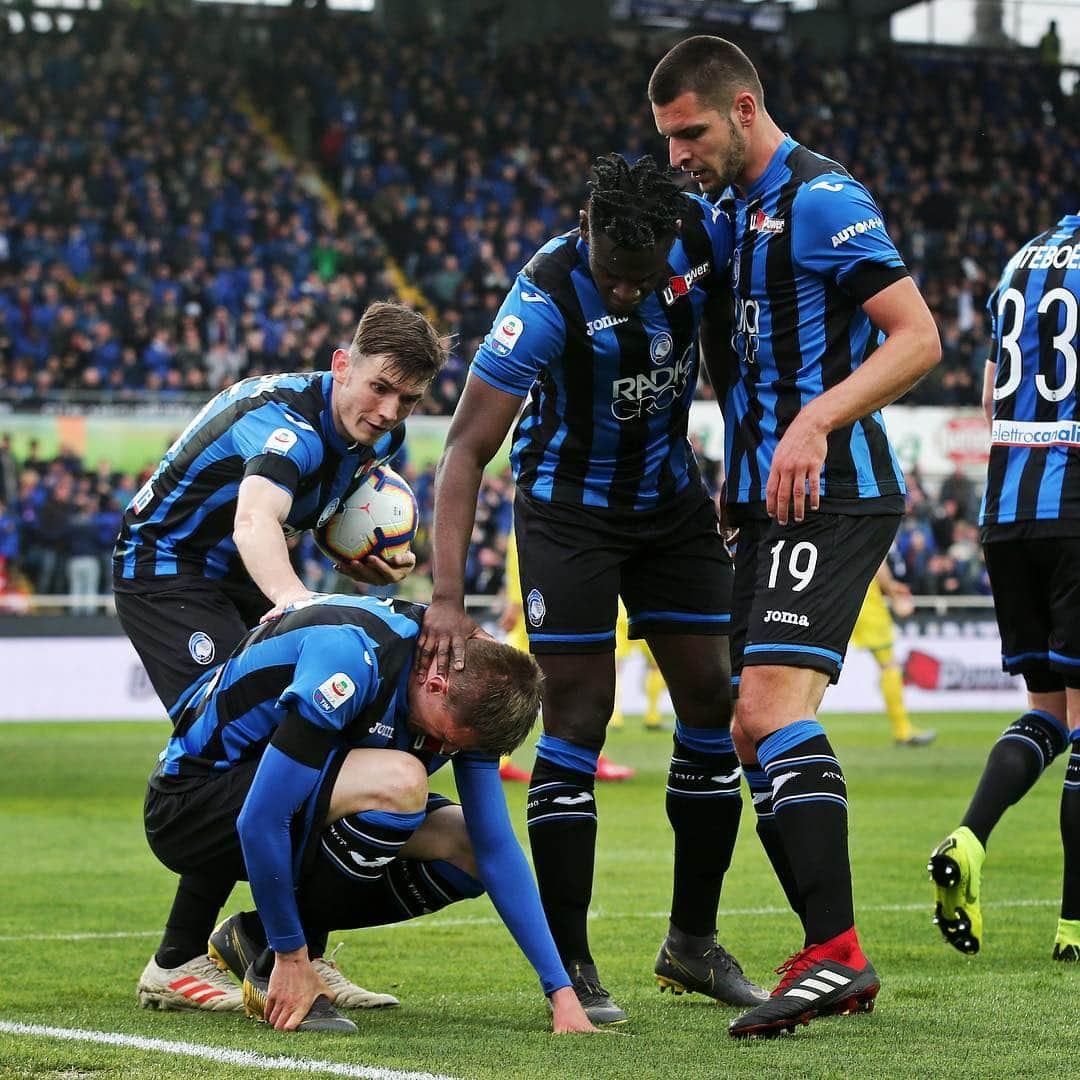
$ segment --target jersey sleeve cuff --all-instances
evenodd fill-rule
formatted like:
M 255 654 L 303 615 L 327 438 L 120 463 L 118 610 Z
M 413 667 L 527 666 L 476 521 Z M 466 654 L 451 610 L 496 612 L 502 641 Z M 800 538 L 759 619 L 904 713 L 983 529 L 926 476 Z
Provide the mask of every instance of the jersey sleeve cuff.
M 272 950 L 277 953 L 283 953 L 292 952 L 306 945 L 306 939 L 302 932 L 284 936 L 279 938 L 275 937 L 269 940 L 269 944 Z
M 500 379 L 491 373 L 474 364 L 471 370 L 480 378 L 494 388 L 519 398 L 525 397 L 528 391 L 512 385 Z
M 549 995 L 562 988 L 571 986 L 572 983 L 565 970 L 560 969 L 558 972 L 553 971 L 542 973 L 540 977 L 541 984 L 545 995 Z
M 871 260 L 865 260 L 856 264 L 850 272 L 844 276 L 840 283 L 841 287 L 861 305 L 893 283 L 909 276 L 909 272 L 905 266 L 892 266 Z
M 294 495 L 299 484 L 300 474 L 298 466 L 292 461 L 278 454 L 267 453 L 258 455 L 247 462 L 243 476 L 260 476 L 269 480 Z

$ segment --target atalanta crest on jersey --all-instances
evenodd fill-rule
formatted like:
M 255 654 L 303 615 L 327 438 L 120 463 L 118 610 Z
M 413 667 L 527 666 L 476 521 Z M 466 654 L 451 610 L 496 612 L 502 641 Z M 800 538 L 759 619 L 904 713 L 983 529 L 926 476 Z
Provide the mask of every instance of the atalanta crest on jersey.
M 516 345 L 524 329 L 524 322 L 515 315 L 506 315 L 492 334 L 492 348 L 501 355 L 508 355 Z
M 317 527 L 321 527 L 327 523 L 336 511 L 340 503 L 340 498 L 333 498 L 326 506 L 321 513 L 317 521 Z
M 668 358 L 673 348 L 673 339 L 670 333 L 662 332 L 653 337 L 650 342 L 650 356 L 653 362 L 659 364 Z
M 190 636 L 188 646 L 190 654 L 195 661 L 201 665 L 207 665 L 213 660 L 215 653 L 215 646 L 213 641 L 206 632 L 196 631 Z
M 537 627 L 541 626 L 546 614 L 546 605 L 543 596 L 539 590 L 533 589 L 529 594 L 526 600 L 526 609 L 529 621 L 532 626 Z

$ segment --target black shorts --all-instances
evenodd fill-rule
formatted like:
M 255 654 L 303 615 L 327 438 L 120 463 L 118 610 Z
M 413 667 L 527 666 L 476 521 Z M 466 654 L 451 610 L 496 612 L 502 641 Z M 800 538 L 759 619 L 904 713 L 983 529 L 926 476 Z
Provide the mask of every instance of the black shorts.
M 732 669 L 736 679 L 744 666 L 771 665 L 811 668 L 826 673 L 835 684 L 842 668 L 847 645 L 871 580 L 887 555 L 900 521 L 900 515 L 860 516 L 810 510 L 803 522 L 782 526 L 770 519 L 749 519 L 740 526 L 735 557 L 734 618 L 731 633 Z
M 154 688 L 167 711 L 171 710 L 184 691 L 210 667 L 224 662 L 250 627 L 254 626 L 272 605 L 255 586 L 190 577 L 172 578 L 165 588 L 159 581 L 130 589 L 126 584 L 115 595 L 116 610 L 123 628 L 139 656 Z
M 1047 538 L 989 541 L 982 545 L 992 588 L 997 620 L 1002 643 L 1002 667 L 1007 673 L 1024 675 L 1029 691 L 1045 693 L 1080 687 L 1080 537 L 1051 537 Z
M 255 756 L 221 772 L 201 777 L 172 778 L 161 775 L 159 764 L 150 777 L 144 803 L 144 827 L 150 848 L 164 865 L 178 874 L 197 873 L 222 880 L 247 880 L 247 874 L 236 824 L 261 759 Z M 301 850 L 301 866 L 309 866 L 318 847 L 317 840 L 325 822 L 334 784 L 346 755 L 336 751 L 330 759 L 308 804 L 308 810 L 295 815 L 292 829 L 294 850 Z
M 641 638 L 656 634 L 727 635 L 733 574 L 732 561 L 720 535 L 714 504 L 700 485 L 693 485 L 661 507 L 647 511 L 626 511 L 536 501 L 519 490 L 515 498 L 514 519 L 526 629 L 532 653 L 612 653 L 620 595 L 628 612 L 630 638 Z

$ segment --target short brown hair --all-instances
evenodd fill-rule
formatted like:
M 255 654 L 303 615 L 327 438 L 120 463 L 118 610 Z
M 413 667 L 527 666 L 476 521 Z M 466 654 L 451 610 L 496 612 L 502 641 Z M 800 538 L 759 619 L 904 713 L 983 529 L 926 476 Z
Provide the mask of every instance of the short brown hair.
M 700 35 L 683 40 L 676 45 L 659 61 L 650 78 L 648 92 L 650 102 L 659 106 L 668 105 L 683 93 L 692 92 L 702 102 L 721 112 L 729 111 L 737 93 L 748 89 L 761 107 L 764 103 L 764 91 L 756 69 L 744 52 L 732 42 L 716 36 Z
M 530 655 L 510 646 L 484 638 L 469 638 L 466 643 L 466 662 L 463 670 L 451 669 L 445 701 L 458 723 L 480 735 L 480 750 L 494 754 L 509 754 L 525 740 L 534 724 L 541 706 L 543 676 L 536 662 Z
M 360 321 L 349 350 L 353 363 L 361 356 L 367 357 L 385 355 L 391 359 L 393 369 L 407 380 L 429 382 L 437 376 L 447 359 L 448 345 L 423 315 L 399 303 L 380 301 L 369 305 Z

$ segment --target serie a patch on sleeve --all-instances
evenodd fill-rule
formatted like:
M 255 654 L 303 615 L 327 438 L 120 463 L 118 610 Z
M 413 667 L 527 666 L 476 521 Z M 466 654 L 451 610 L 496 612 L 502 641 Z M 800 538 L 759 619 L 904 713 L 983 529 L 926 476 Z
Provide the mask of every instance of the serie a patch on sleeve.
M 313 700 L 316 705 L 325 712 L 330 713 L 334 711 L 347 701 L 354 695 L 356 688 L 355 684 L 349 676 L 342 672 L 337 672 L 318 686 L 313 693 Z
M 274 430 L 268 438 L 263 448 L 265 452 L 287 455 L 298 440 L 297 433 L 287 428 L 279 428 Z
M 506 355 L 513 350 L 519 339 L 524 328 L 524 322 L 515 315 L 506 315 L 499 324 L 492 335 L 492 346 L 496 352 Z

